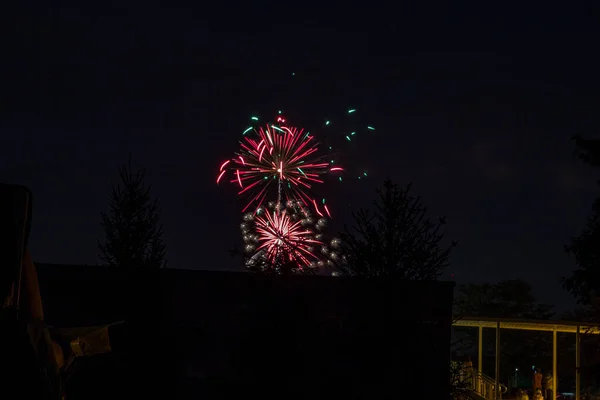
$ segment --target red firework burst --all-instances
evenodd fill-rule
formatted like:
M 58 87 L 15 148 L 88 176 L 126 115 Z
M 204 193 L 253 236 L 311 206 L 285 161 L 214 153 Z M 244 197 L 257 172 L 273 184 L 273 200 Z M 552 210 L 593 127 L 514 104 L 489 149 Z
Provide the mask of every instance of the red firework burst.
M 278 117 L 277 122 L 281 125 L 268 125 L 263 128 L 246 130 L 244 139 L 241 143 L 241 148 L 234 158 L 225 162 L 221 166 L 217 180 L 218 184 L 229 170 L 233 173 L 230 181 L 240 187 L 239 195 L 247 195 L 250 199 L 243 209 L 243 213 L 253 205 L 259 206 L 271 192 L 276 190 L 278 201 L 298 200 L 308 204 L 312 204 L 318 214 L 323 215 L 319 208 L 315 199 L 311 194 L 312 185 L 316 183 L 323 183 L 323 175 L 329 172 L 344 171 L 339 167 L 331 167 L 329 163 L 324 160 L 324 155 L 319 155 L 319 149 L 314 137 L 302 129 L 286 126 L 284 118 Z M 328 208 L 323 203 L 322 210 L 330 216 Z
M 298 265 L 299 268 L 309 267 L 312 261 L 317 258 L 314 254 L 313 246 L 322 246 L 322 242 L 314 238 L 314 232 L 303 227 L 302 220 L 298 221 L 293 221 L 285 210 L 279 211 L 268 212 L 263 216 L 257 216 L 255 223 L 256 233 L 259 235 L 258 240 L 260 244 L 257 249 L 258 252 L 264 250 L 265 257 L 271 264 L 276 265 L 284 263 L 290 263 Z
M 340 253 L 340 239 L 334 238 L 327 243 L 324 232 L 328 223 L 326 218 L 313 218 L 309 210 L 301 203 L 289 200 L 286 205 L 269 202 L 266 208 L 260 207 L 253 213 L 246 213 L 240 226 L 242 235 L 245 245 L 245 251 L 248 255 L 246 262 L 247 267 L 258 270 L 278 273 L 311 271 L 328 266 L 332 267 L 344 262 L 344 258 Z

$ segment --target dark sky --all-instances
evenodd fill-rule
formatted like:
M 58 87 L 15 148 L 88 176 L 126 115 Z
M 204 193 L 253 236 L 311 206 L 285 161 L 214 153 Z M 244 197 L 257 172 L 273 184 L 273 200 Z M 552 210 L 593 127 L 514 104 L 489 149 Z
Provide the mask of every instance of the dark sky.
M 367 4 L 360 8 L 310 8 L 310 4 L 296 3 L 296 7 L 228 4 L 212 6 L 150 2 L 123 4 L 81 2 L 77 7 L 15 9 L 8 24 L 11 40 L 2 62 L 0 180 L 28 185 L 34 191 L 35 203 L 31 250 L 36 260 L 59 263 L 97 263 L 96 239 L 101 237 L 100 212 L 105 210 L 111 181 L 117 179 L 117 169 L 131 151 L 134 165 L 147 168 L 148 180 L 160 201 L 171 268 L 217 269 L 237 266 L 226 250 L 237 244 L 241 207 L 232 190 L 214 184 L 218 165 L 235 151 L 238 139 L 252 113 L 268 116 L 281 108 L 303 121 L 315 121 L 355 106 L 378 130 L 353 151 L 353 159 L 372 170 L 368 180 L 344 188 L 333 201 L 338 205 L 337 221 L 345 222 L 352 207 L 367 202 L 386 175 L 400 183 L 411 182 L 435 215 L 448 215 L 448 236 L 459 241 L 451 271 L 459 282 L 520 278 L 531 281 L 540 299 L 563 305 L 571 300 L 557 281 L 574 266 L 563 250 L 563 244 L 583 226 L 596 192 L 594 172 L 572 159 L 572 134 L 596 134 L 600 87 L 595 12 L 579 3 L 561 4 L 560 8 L 489 8 L 488 2 L 473 2 L 457 8 L 441 2 L 385 9 Z

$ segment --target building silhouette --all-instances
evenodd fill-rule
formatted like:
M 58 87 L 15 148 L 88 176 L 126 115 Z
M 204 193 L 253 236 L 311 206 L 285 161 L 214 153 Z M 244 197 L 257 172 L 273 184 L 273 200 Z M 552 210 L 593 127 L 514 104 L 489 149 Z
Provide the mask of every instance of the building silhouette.
M 128 398 L 149 394 L 185 399 L 189 398 L 218 399 L 245 397 L 300 399 L 311 398 L 394 398 L 417 395 L 421 398 L 446 398 L 449 392 L 450 343 L 453 283 L 365 280 L 323 276 L 266 277 L 242 272 L 224 272 L 165 269 L 155 270 L 124 270 L 93 266 L 37 264 L 47 323 L 57 327 L 91 326 L 126 321 L 111 336 L 112 353 L 81 360 L 80 372 L 69 382 L 72 398 Z

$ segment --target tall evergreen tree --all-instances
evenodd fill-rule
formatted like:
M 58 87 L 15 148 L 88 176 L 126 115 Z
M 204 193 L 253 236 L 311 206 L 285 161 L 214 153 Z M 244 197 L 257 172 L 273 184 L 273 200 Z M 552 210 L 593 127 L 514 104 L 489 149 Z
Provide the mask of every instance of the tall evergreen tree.
M 159 222 L 159 209 L 158 200 L 151 197 L 151 187 L 144 182 L 145 170 L 132 171 L 131 158 L 128 162 L 119 168 L 120 184 L 113 184 L 108 213 L 102 213 L 102 226 L 105 233 L 105 242 L 98 241 L 99 254 L 102 260 L 110 266 L 130 268 L 160 268 L 166 266 L 166 253 L 163 241 L 163 227 Z
M 441 230 L 445 222 L 445 218 L 431 219 L 427 214 L 428 210 L 419 197 L 411 195 L 411 184 L 402 187 L 387 180 L 382 189 L 377 190 L 378 198 L 375 202 L 375 210 L 360 210 L 353 215 L 354 223 L 352 228 L 341 234 L 342 252 L 346 259 L 339 267 L 342 272 L 348 275 L 363 277 L 390 276 L 406 279 L 425 280 L 438 278 L 449 263 L 449 255 L 457 243 L 453 242 L 443 247 L 444 236 Z
M 580 235 L 572 238 L 570 242 L 565 248 L 567 252 L 575 257 L 577 268 L 571 276 L 563 279 L 563 286 L 577 298 L 578 302 L 585 304 L 598 303 L 595 299 L 600 298 L 600 197 L 598 197 L 592 205 L 592 213 Z M 577 136 L 574 138 L 576 145 L 575 155 L 587 164 L 596 167 L 600 167 L 600 139 L 587 140 Z

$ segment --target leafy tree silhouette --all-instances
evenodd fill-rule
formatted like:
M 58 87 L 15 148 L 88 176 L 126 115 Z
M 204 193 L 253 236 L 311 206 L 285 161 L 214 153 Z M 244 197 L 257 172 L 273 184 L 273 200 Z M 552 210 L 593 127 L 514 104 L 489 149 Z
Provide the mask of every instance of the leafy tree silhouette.
M 475 284 L 471 283 L 459 285 L 455 297 L 454 310 L 455 314 L 496 318 L 549 319 L 554 315 L 553 306 L 538 302 L 533 293 L 533 289 L 529 283 L 522 280 L 516 279 L 514 280 L 506 280 L 493 284 L 489 283 Z
M 575 296 L 580 304 L 587 304 L 598 303 L 595 299 L 600 296 L 600 197 L 595 200 L 592 206 L 592 214 L 588 219 L 585 227 L 579 236 L 571 238 L 571 242 L 564 247 L 567 252 L 575 257 L 577 268 L 570 277 L 563 278 L 562 282 L 565 289 Z M 600 166 L 600 139 L 587 140 L 575 135 L 574 139 L 576 144 L 575 155 L 585 163 L 596 167 Z
M 157 199 L 152 199 L 150 193 L 151 187 L 144 184 L 145 170 L 132 171 L 131 156 L 128 162 L 119 168 L 120 184 L 113 184 L 108 213 L 102 213 L 102 226 L 105 233 L 105 239 L 103 243 L 98 241 L 99 254 L 102 260 L 110 266 L 130 268 L 160 268 L 166 266 L 166 253 L 163 241 L 163 226 L 159 224 L 159 208 Z
M 382 189 L 377 190 L 378 198 L 375 202 L 375 212 L 363 209 L 353 214 L 354 223 L 351 230 L 346 227 L 345 232 L 341 233 L 341 252 L 344 256 L 344 262 L 336 266 L 346 275 L 361 277 L 391 276 L 405 279 L 420 280 L 430 280 L 438 278 L 449 263 L 449 255 L 458 242 L 453 242 L 447 247 L 441 246 L 445 235 L 440 231 L 445 222 L 445 217 L 434 221 L 427 216 L 427 207 L 422 204 L 420 197 L 411 195 L 412 183 L 402 187 L 386 179 Z

